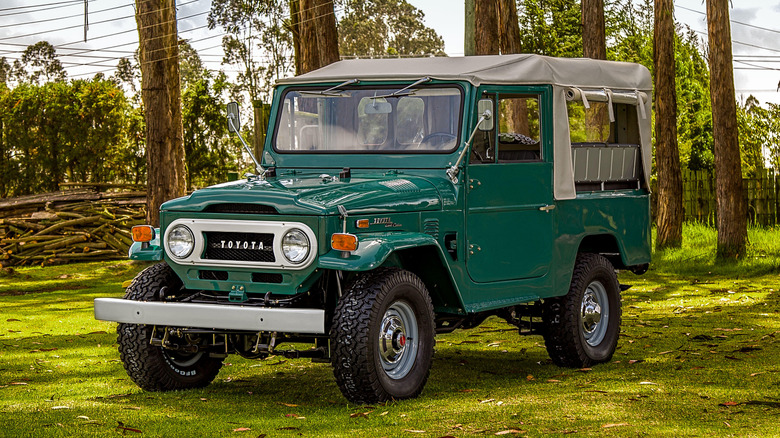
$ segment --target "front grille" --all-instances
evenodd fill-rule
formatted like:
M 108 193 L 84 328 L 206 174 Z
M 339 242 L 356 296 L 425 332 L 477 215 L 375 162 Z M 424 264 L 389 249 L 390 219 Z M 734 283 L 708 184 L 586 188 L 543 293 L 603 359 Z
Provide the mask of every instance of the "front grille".
M 283 274 L 267 273 L 252 273 L 252 282 L 261 283 L 266 283 L 279 284 L 283 282 Z
M 277 210 L 271 206 L 259 204 L 233 203 L 222 203 L 218 204 L 213 204 L 209 205 L 203 210 L 204 212 L 217 213 L 246 214 L 278 214 Z
M 251 261 L 252 262 L 275 262 L 273 250 L 273 234 L 261 233 L 214 232 L 205 232 L 206 242 L 206 249 L 203 259 L 220 260 Z

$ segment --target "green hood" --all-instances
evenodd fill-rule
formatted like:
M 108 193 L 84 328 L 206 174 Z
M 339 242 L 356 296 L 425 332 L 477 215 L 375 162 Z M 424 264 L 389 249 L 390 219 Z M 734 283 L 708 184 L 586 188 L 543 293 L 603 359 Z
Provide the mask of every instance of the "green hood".
M 352 214 L 363 214 L 387 212 L 403 212 L 433 210 L 441 209 L 442 202 L 441 195 L 432 182 L 422 177 L 402 175 L 372 177 L 363 175 L 343 180 L 329 176 L 309 175 L 283 176 L 265 181 L 239 181 L 222 184 L 195 191 L 191 195 L 169 201 L 160 206 L 162 211 L 202 211 L 212 204 L 252 204 L 270 206 L 274 208 L 281 214 L 338 214 L 338 205 L 342 205 Z

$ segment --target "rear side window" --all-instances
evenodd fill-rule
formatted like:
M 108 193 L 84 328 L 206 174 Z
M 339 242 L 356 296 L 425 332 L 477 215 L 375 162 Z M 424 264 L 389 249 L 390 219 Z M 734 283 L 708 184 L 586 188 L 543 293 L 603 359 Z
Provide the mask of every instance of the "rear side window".
M 639 188 L 642 174 L 639 128 L 636 105 L 622 103 L 613 103 L 611 110 L 608 102 L 590 100 L 587 109 L 581 100 L 568 102 L 569 125 L 575 185 L 577 191 L 597 191 Z

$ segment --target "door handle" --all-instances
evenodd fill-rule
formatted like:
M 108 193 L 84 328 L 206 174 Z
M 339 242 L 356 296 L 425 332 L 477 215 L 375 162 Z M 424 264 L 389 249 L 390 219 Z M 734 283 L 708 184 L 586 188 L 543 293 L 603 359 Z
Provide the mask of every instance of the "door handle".
M 541 211 L 548 212 L 556 208 L 556 206 L 554 205 L 545 205 L 541 207 L 539 207 L 540 212 Z

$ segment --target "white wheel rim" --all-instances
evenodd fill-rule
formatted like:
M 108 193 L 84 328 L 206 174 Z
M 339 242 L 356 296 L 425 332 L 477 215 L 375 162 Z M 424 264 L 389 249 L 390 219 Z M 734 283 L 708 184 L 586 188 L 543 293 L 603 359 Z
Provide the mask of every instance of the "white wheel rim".
M 396 301 L 387 309 L 381 321 L 378 339 L 379 356 L 384 370 L 388 377 L 396 380 L 404 377 L 410 372 L 414 365 L 419 345 L 417 321 L 413 310 L 409 304 L 404 301 Z
M 606 289 L 602 283 L 598 281 L 593 281 L 587 287 L 583 295 L 581 306 L 580 321 L 583 335 L 588 345 L 595 347 L 599 345 L 605 338 L 609 322 L 609 306 L 608 297 Z

